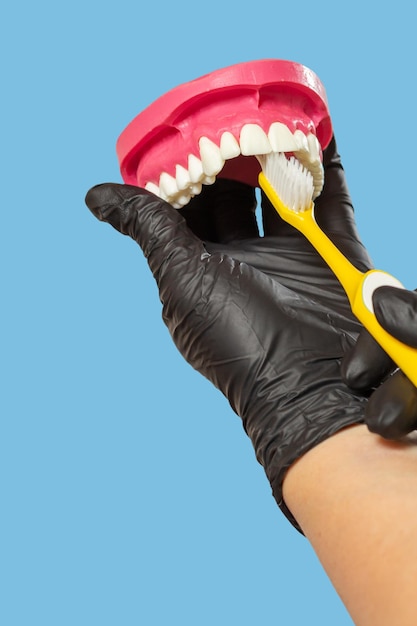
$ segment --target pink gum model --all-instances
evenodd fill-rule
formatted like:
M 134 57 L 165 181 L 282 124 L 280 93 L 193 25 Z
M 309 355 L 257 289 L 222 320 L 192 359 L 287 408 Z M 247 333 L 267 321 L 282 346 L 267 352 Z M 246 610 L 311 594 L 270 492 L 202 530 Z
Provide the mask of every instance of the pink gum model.
M 190 155 L 200 158 L 199 142 L 203 136 L 219 146 L 223 133 L 230 133 L 240 142 L 242 126 L 249 124 L 259 125 L 267 135 L 271 125 L 277 122 L 283 124 L 293 133 L 298 130 L 306 136 L 315 134 L 323 150 L 332 137 L 332 128 L 325 90 L 320 80 L 313 71 L 300 64 L 284 60 L 268 59 L 242 63 L 221 69 L 179 86 L 163 95 L 135 117 L 121 134 L 117 142 L 117 151 L 122 177 L 125 183 L 144 187 L 150 183 L 158 186 L 162 171 L 176 177 L 176 167 L 181 166 L 187 169 Z M 241 155 L 226 161 L 219 176 L 237 179 L 257 187 L 260 166 L 257 159 Z

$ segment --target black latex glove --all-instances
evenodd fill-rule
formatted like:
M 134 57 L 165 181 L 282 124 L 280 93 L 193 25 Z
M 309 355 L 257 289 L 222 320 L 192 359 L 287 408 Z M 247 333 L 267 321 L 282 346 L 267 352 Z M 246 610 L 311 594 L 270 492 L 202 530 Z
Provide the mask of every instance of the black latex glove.
M 375 390 L 369 400 L 365 413 L 365 421 L 371 431 L 389 439 L 398 439 L 417 429 L 417 389 L 401 371 L 397 371 Z M 410 346 L 417 347 L 417 293 L 392 287 L 381 287 L 374 292 L 373 301 L 376 316 L 380 324 L 395 337 Z M 345 357 L 342 369 L 346 382 L 359 391 L 369 391 L 381 378 L 381 363 L 386 363 L 386 356 L 366 331 L 362 331 L 357 344 Z
M 163 318 L 177 347 L 190 364 L 219 388 L 239 415 L 268 477 L 278 504 L 291 521 L 297 525 L 282 500 L 282 481 L 289 466 L 305 452 L 345 426 L 363 421 L 366 397 L 353 391 L 342 381 L 340 365 L 343 355 L 354 346 L 361 327 L 352 314 L 345 294 L 336 278 L 304 237 L 282 221 L 267 199 L 263 198 L 262 212 L 265 237 L 259 237 L 254 214 L 255 198 L 253 189 L 240 183 L 219 180 L 207 188 L 180 213 L 153 195 L 137 187 L 109 184 L 94 187 L 86 196 L 87 205 L 96 216 L 137 241 L 144 253 L 158 285 L 163 308 Z M 336 147 L 333 140 L 324 155 L 325 187 L 316 204 L 316 215 L 320 224 L 356 266 L 364 272 L 371 263 L 356 231 L 350 199 Z M 381 373 L 386 374 L 393 364 L 387 359 Z

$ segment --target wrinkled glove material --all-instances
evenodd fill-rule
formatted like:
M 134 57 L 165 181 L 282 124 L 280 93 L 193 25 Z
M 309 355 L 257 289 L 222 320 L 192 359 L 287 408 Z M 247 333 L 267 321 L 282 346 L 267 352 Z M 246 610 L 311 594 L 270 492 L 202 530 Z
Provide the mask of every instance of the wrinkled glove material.
M 228 399 L 232 408 L 242 419 L 244 427 L 253 444 L 257 459 L 264 467 L 278 505 L 295 527 L 302 531 L 283 500 L 282 485 L 287 469 L 303 454 L 346 426 L 363 422 L 366 397 L 351 390 L 342 380 L 340 366 L 343 354 L 354 345 L 361 327 L 352 314 L 343 290 L 332 273 L 304 238 L 295 234 L 289 243 L 288 235 L 248 239 L 226 244 L 203 242 L 192 233 L 180 213 L 151 194 L 134 187 L 118 185 L 104 185 L 92 189 L 87 196 L 87 204 L 99 219 L 109 222 L 119 231 L 134 238 L 142 248 L 158 285 L 163 309 L 163 318 L 178 349 L 190 364 L 213 383 Z M 366 265 L 369 261 L 358 243 L 352 253 L 358 265 Z M 354 239 L 348 234 L 343 245 L 349 247 Z
M 241 263 L 237 266 L 240 285 L 232 302 L 228 301 L 225 292 L 219 299 L 219 314 L 225 318 L 225 327 L 218 343 L 227 342 L 234 333 L 241 333 L 242 337 L 236 341 L 236 345 L 246 345 L 246 352 L 236 357 L 248 361 L 242 369 L 237 361 L 229 362 L 227 350 L 220 370 L 218 359 L 213 366 L 218 380 L 213 380 L 209 365 L 215 355 L 205 353 L 198 369 L 214 382 L 229 399 L 232 407 L 242 418 L 244 427 L 253 444 L 257 458 L 264 468 L 279 506 L 294 525 L 299 527 L 282 499 L 282 484 L 287 470 L 300 456 L 344 427 L 364 421 L 365 395 L 352 392 L 341 379 L 340 365 L 344 354 L 355 344 L 361 327 L 352 314 L 344 292 L 328 268 L 301 239 L 295 238 L 290 250 L 287 238 L 272 237 L 227 247 L 227 254 Z M 223 254 L 219 244 L 206 244 L 213 261 Z M 249 291 L 252 297 L 248 299 L 238 298 Z M 254 294 L 253 277 L 257 287 Z M 227 389 L 222 385 L 228 380 Z

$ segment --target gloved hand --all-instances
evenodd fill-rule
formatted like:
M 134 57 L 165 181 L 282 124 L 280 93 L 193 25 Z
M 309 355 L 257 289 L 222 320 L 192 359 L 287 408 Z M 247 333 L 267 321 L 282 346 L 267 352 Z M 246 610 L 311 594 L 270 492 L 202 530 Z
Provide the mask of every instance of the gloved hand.
M 226 396 L 235 412 L 242 418 L 244 427 L 252 442 L 258 459 L 265 469 L 277 503 L 294 525 L 299 527 L 282 500 L 282 483 L 287 470 L 297 458 L 345 426 L 363 422 L 367 397 L 349 388 L 341 377 L 342 356 L 355 345 L 361 327 L 352 314 L 345 294 L 338 281 L 306 239 L 281 220 L 267 198 L 262 199 L 264 237 L 260 237 L 254 216 L 255 191 L 247 185 L 219 179 L 180 212 L 145 190 L 130 186 L 107 184 L 95 187 L 87 193 L 86 204 L 96 216 L 135 240 L 141 247 L 157 282 L 163 307 L 163 318 L 177 347 L 190 364 L 211 381 Z M 358 269 L 365 271 L 371 267 L 371 262 L 357 234 L 352 206 L 334 139 L 324 153 L 325 187 L 316 202 L 315 212 L 318 222 Z M 385 376 L 393 367 L 387 356 L 378 360 L 378 377 Z
M 398 439 L 417 429 L 417 389 L 399 369 L 385 381 L 372 393 L 365 411 L 365 421 L 370 431 L 389 439 Z M 410 346 L 417 347 L 417 293 L 392 287 L 380 287 L 373 293 L 373 303 L 376 316 L 380 324 L 395 337 Z M 363 329 L 356 344 L 345 357 L 342 364 L 342 373 L 348 385 L 360 392 L 370 392 L 381 379 L 381 364 L 386 365 L 386 356 L 368 333 Z

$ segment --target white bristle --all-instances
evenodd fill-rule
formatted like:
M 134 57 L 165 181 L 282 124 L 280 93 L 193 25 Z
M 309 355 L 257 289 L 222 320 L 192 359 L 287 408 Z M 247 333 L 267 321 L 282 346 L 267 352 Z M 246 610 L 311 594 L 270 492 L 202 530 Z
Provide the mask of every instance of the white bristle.
M 270 153 L 263 157 L 261 165 L 265 175 L 285 205 L 289 208 L 297 212 L 307 210 L 310 206 L 312 201 L 314 190 L 314 182 L 312 174 L 293 156 L 288 159 L 284 153 Z

